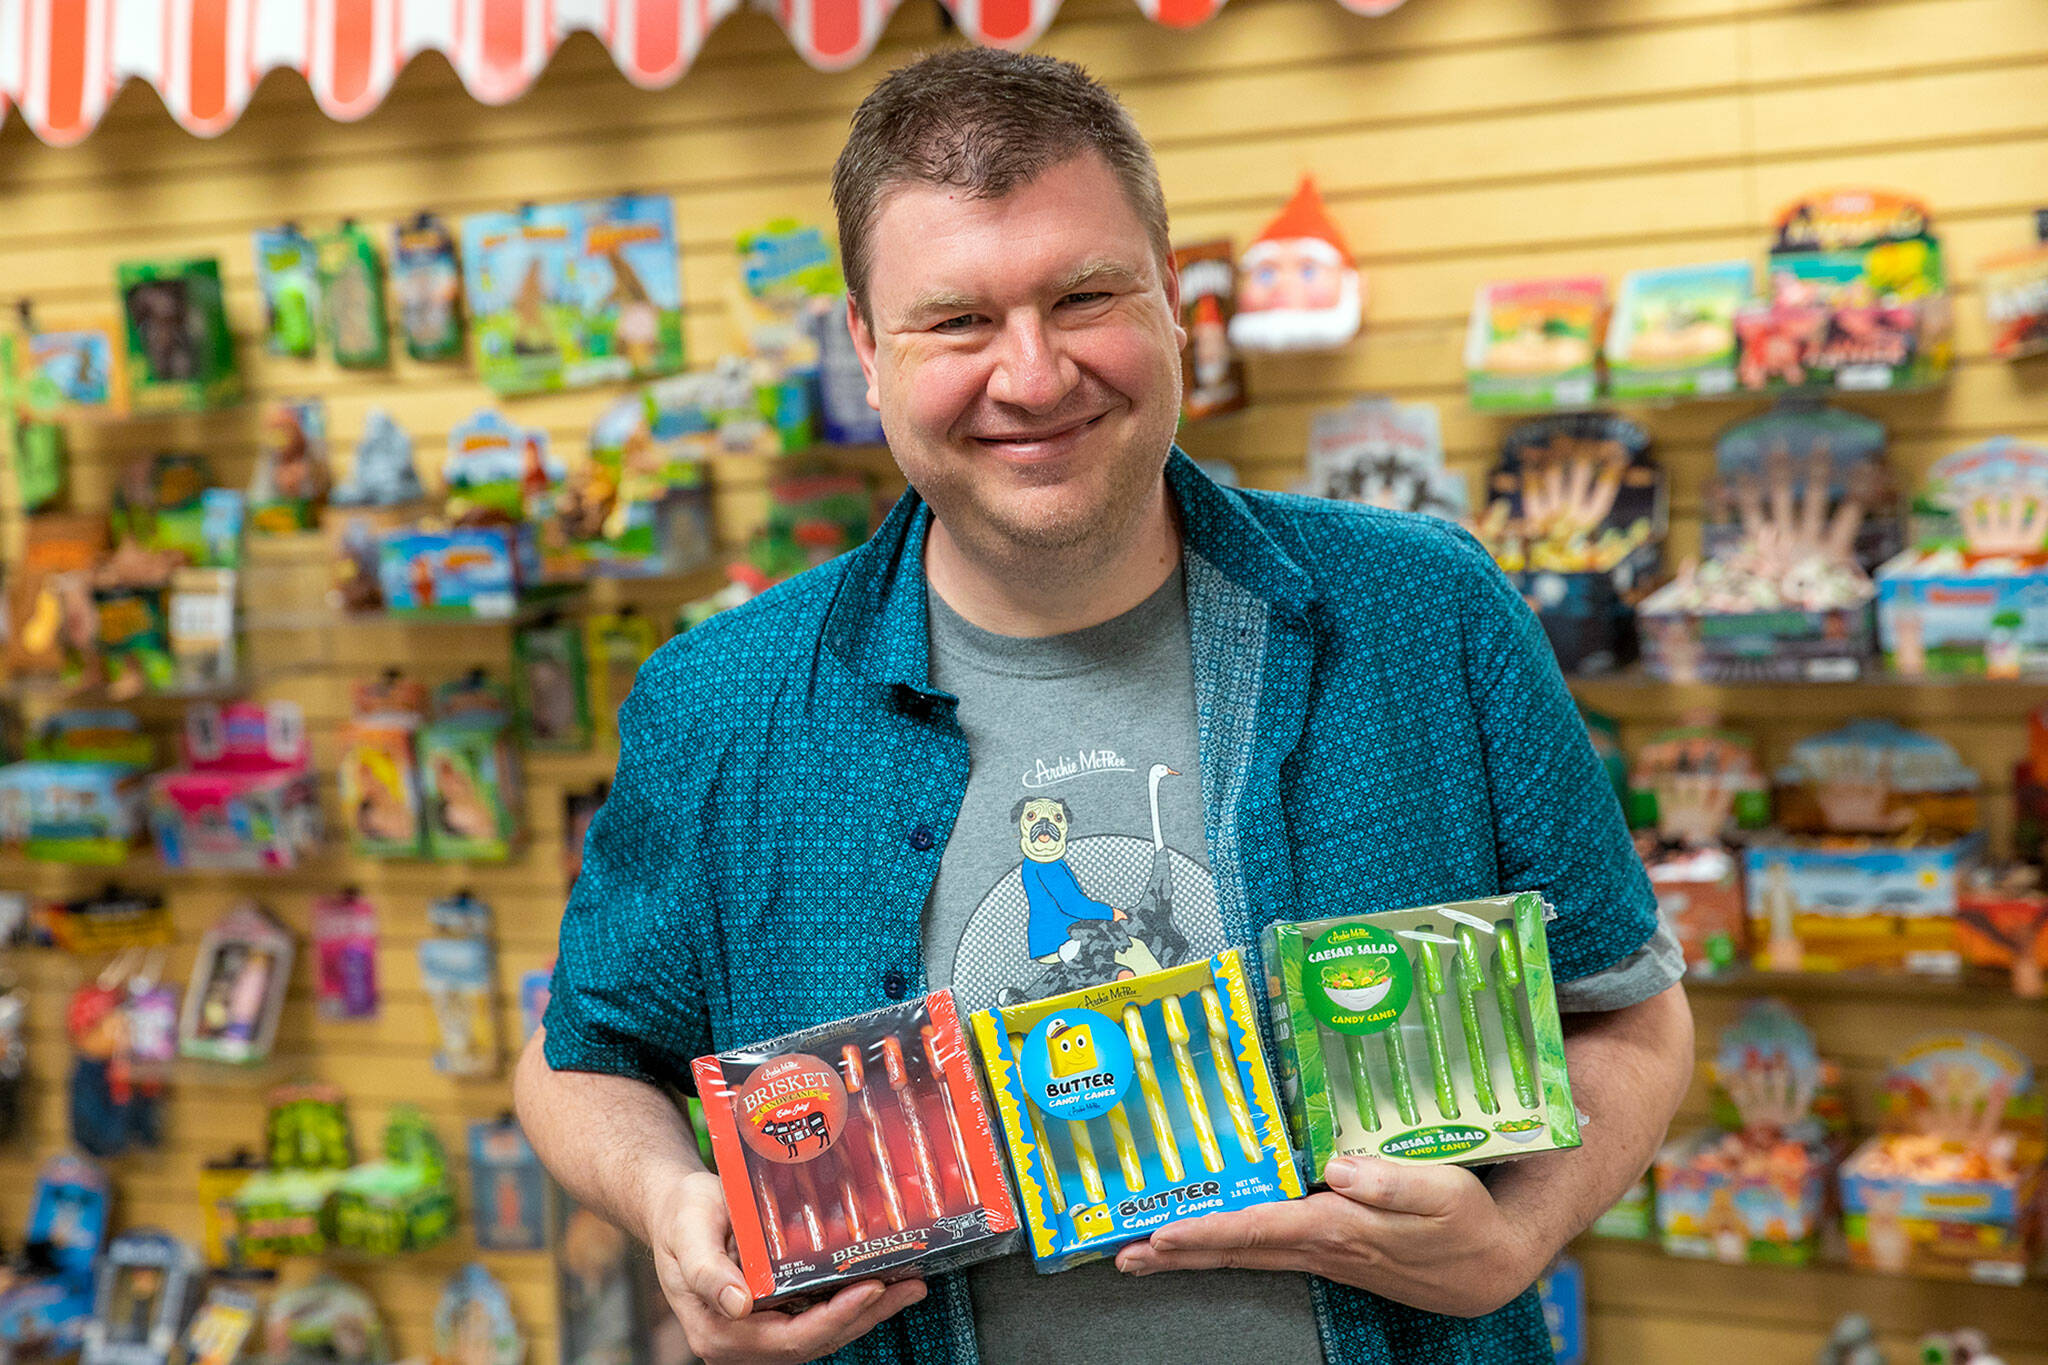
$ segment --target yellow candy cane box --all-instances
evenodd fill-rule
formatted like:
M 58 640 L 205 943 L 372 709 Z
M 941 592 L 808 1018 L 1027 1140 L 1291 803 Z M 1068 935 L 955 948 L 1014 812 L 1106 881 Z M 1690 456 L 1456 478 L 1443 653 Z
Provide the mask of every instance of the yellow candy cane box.
M 1301 1196 L 1303 1189 L 1262 1045 L 1242 955 L 1235 949 L 1183 966 L 975 1015 L 973 1027 L 1010 1153 L 1036 1268 L 1046 1274 L 1105 1256 L 1180 1219 Z

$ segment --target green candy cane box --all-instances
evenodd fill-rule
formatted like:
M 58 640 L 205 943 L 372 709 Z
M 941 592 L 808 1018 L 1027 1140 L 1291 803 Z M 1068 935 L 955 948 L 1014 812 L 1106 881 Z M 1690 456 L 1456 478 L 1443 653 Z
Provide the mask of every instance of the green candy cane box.
M 1317 1180 L 1335 1155 L 1367 1155 L 1430 1164 L 1476 1164 L 1581 1145 L 1577 1117 L 1571 1099 L 1545 933 L 1548 906 L 1533 892 L 1491 898 L 1269 926 L 1261 936 L 1282 1094 L 1298 1141 Z

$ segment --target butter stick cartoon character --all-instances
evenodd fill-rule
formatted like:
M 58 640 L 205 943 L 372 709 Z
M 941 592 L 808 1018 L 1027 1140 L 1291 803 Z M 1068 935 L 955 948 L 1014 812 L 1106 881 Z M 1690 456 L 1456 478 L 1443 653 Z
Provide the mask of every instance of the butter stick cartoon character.
M 1098 1070 L 1098 1057 L 1090 1025 L 1084 1022 L 1070 1023 L 1056 1019 L 1047 1030 L 1051 1074 L 1056 1078 L 1087 1074 Z

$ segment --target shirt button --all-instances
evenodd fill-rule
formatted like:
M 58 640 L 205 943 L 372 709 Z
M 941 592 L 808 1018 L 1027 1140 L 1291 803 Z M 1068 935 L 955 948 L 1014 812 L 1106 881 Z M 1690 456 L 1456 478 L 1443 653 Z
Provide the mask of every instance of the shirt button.
M 885 995 L 892 1000 L 902 1000 L 907 992 L 908 986 L 906 976 L 900 969 L 891 968 L 884 972 L 882 980 L 882 988 Z
M 909 841 L 912 847 L 920 852 L 927 851 L 933 847 L 934 841 L 934 834 L 928 825 L 919 824 L 910 832 Z

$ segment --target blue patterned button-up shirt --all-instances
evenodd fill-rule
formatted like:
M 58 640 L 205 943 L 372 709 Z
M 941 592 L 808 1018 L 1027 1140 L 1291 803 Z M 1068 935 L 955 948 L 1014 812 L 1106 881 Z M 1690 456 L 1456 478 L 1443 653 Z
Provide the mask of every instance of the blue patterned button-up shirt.
M 1549 945 L 1561 982 L 1623 961 L 1653 934 L 1655 905 L 1609 786 L 1535 619 L 1475 541 L 1445 521 L 1287 495 L 1222 489 L 1176 451 L 1166 473 L 1182 528 L 1209 852 L 1226 934 L 1249 945 L 1265 923 L 1538 889 L 1558 910 Z M 908 492 L 866 546 L 798 577 L 670 642 L 645 665 L 620 715 L 622 754 L 611 794 L 588 833 L 582 872 L 565 913 L 544 1045 L 553 1068 L 618 1074 L 688 1089 L 689 1059 L 873 1008 L 921 988 L 921 918 L 968 781 L 969 754 L 949 697 L 930 686 L 923 546 L 931 514 Z M 1458 1320 L 1419 1312 L 1335 1283 L 1311 1279 L 1326 1355 L 1336 1365 L 1549 1365 L 1550 1347 L 1533 1291 L 1488 1318 Z M 845 1361 L 975 1362 L 976 1340 L 964 1279 L 939 1275 L 925 1300 L 841 1353 Z

